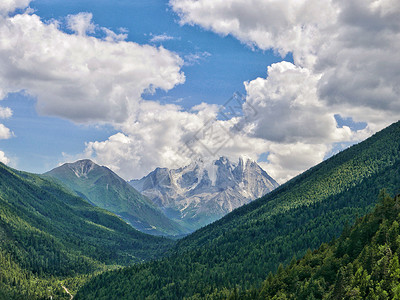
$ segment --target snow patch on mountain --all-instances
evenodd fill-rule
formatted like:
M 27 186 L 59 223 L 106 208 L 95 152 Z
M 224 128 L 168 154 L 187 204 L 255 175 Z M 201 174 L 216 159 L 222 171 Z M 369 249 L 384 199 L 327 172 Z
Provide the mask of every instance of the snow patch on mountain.
M 246 157 L 240 157 L 238 163 L 231 163 L 228 158 L 222 157 L 217 160 L 198 160 L 185 167 L 177 169 L 158 168 L 139 180 L 133 180 L 129 182 L 136 189 L 149 198 L 163 210 L 169 217 L 194 230 L 218 219 L 235 209 L 260 197 L 278 187 L 278 183 L 272 178 L 254 161 Z

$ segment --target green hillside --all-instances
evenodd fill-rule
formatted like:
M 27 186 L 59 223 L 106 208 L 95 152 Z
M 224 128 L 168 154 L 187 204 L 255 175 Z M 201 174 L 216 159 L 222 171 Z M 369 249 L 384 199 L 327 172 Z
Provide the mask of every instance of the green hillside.
M 137 191 L 123 179 L 107 168 L 96 164 L 89 160 L 81 160 L 74 163 L 67 163 L 44 174 L 56 179 L 79 196 L 87 200 L 94 205 L 108 210 L 118 215 L 138 230 L 147 233 L 155 235 L 181 235 L 187 232 L 182 227 L 165 216 L 156 205 Z
M 77 285 L 87 280 L 89 274 L 158 257 L 172 246 L 172 242 L 164 238 L 154 237 L 137 231 L 116 216 L 109 212 L 93 206 L 82 199 L 66 192 L 62 187 L 55 184 L 36 175 L 13 170 L 0 163 L 0 299 L 48 299 L 51 295 L 55 299 L 70 299 L 61 286 L 62 281 L 73 291 Z
M 400 266 L 399 262 L 400 246 L 400 197 L 392 198 L 384 193 L 380 194 L 380 201 L 372 213 L 358 220 L 351 230 L 345 230 L 339 239 L 330 245 L 324 244 L 317 250 L 313 252 L 309 251 L 300 261 L 293 260 L 287 268 L 280 267 L 276 275 L 270 275 L 263 284 L 261 290 L 252 290 L 239 298 L 244 299 L 375 299 L 400 299 Z
M 275 271 L 280 263 L 289 263 L 293 256 L 302 257 L 308 248 L 315 249 L 323 242 L 328 242 L 339 235 L 346 223 L 352 224 L 357 217 L 366 214 L 374 205 L 380 189 L 387 188 L 390 193 L 397 192 L 400 185 L 400 122 L 392 125 L 363 142 L 340 153 L 300 175 L 264 197 L 234 211 L 218 221 L 181 240 L 165 259 L 117 271 L 104 273 L 96 278 L 83 288 L 76 299 L 126 299 L 135 298 L 162 299 L 203 298 L 207 295 L 215 298 L 219 295 L 225 295 L 225 289 L 237 288 L 244 290 L 259 286 L 270 271 Z

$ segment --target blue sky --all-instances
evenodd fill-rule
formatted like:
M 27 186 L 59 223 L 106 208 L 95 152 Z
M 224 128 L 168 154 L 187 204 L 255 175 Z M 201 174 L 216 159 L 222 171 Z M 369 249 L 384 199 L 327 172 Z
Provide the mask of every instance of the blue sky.
M 31 5 L 39 16 L 46 20 L 53 18 L 61 19 L 70 14 L 75 14 L 81 12 L 92 12 L 94 23 L 116 31 L 120 28 L 128 29 L 128 40 L 143 44 L 162 45 L 167 49 L 175 52 L 183 58 L 192 55 L 200 56 L 198 61 L 182 68 L 186 76 L 185 84 L 177 86 L 166 93 L 160 92 L 152 96 L 147 96 L 144 98 L 170 102 L 183 98 L 181 105 L 187 109 L 202 102 L 223 104 L 236 91 L 244 92 L 243 82 L 254 78 L 266 76 L 266 67 L 271 64 L 283 60 L 280 56 L 274 55 L 273 50 L 252 49 L 231 36 L 222 36 L 202 29 L 198 26 L 180 26 L 178 17 L 169 6 L 168 1 L 155 0 L 145 1 L 111 1 L 107 0 L 97 1 L 90 0 L 82 1 L 47 1 L 35 0 Z M 152 36 L 159 36 L 165 34 L 173 39 L 157 42 L 151 42 Z M 286 59 L 291 60 L 290 55 Z
M 199 156 L 211 159 L 223 155 L 235 160 L 241 155 L 259 161 L 263 168 L 281 183 L 346 147 L 367 137 L 398 119 L 400 111 L 398 83 L 400 63 L 397 57 L 400 22 L 397 17 L 400 9 L 395 0 L 366 3 L 360 0 L 339 1 L 289 0 L 277 3 L 271 0 L 254 0 L 252 5 L 240 0 L 212 1 L 205 0 L 135 1 L 102 1 L 12 0 L 8 6 L 0 4 L 0 33 L 3 37 L 0 47 L 0 98 L 0 160 L 16 168 L 41 174 L 63 162 L 84 158 L 90 158 L 111 168 L 126 179 L 141 177 L 156 167 L 178 167 Z M 243 95 L 240 117 L 221 118 L 221 106 L 229 100 L 236 91 Z M 214 137 L 222 138 L 224 147 L 219 146 Z
M 187 110 L 202 102 L 223 104 L 237 91 L 244 93 L 244 81 L 266 76 L 266 67 L 272 63 L 282 60 L 280 56 L 275 56 L 272 50 L 254 50 L 230 36 L 225 37 L 191 26 L 179 26 L 178 17 L 171 10 L 167 1 L 53 1 L 36 0 L 30 5 L 44 21 L 54 19 L 60 20 L 71 14 L 82 12 L 92 12 L 94 23 L 116 31 L 120 28 L 125 28 L 128 32 L 128 40 L 143 44 L 161 45 L 183 57 L 191 55 L 199 56 L 198 60 L 182 68 L 186 76 L 186 82 L 167 92 L 160 90 L 154 95 L 144 95 L 146 99 L 158 100 L 162 103 L 172 103 L 177 102 Z M 13 158 L 14 165 L 20 169 L 41 173 L 54 167 L 63 160 L 62 152 L 72 155 L 80 153 L 84 150 L 86 140 L 104 140 L 116 130 L 109 126 L 85 126 L 55 117 L 37 115 L 35 108 L 35 98 L 21 93 L 15 93 L 8 96 L 2 103 L 13 110 L 14 116 L 3 123 L 14 131 L 15 137 L 1 142 L 1 149 Z M 167 41 L 151 42 L 151 37 L 164 34 L 173 38 Z

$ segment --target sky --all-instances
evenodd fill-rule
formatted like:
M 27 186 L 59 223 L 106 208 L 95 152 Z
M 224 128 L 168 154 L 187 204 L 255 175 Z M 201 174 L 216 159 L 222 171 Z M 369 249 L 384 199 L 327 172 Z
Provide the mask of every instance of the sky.
M 400 2 L 396 0 L 223 0 L 150 0 L 146 1 L 126 0 L 70 0 L 2 0 L 0 7 L 0 161 L 16 168 L 41 174 L 63 163 L 87 157 L 109 167 L 127 180 L 142 177 L 157 167 L 177 168 L 186 165 L 195 159 L 214 159 L 225 155 L 234 161 L 243 156 L 256 160 L 277 182 L 282 183 L 343 149 L 368 137 L 399 119 L 400 107 Z

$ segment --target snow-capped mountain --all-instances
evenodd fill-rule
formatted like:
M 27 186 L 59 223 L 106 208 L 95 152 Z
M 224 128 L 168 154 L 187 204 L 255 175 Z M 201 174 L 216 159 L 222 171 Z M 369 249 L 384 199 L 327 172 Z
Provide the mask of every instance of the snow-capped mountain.
M 249 159 L 240 158 L 237 164 L 232 163 L 225 156 L 219 159 L 207 162 L 200 159 L 185 167 L 178 169 L 157 168 L 146 176 L 139 180 L 133 180 L 128 182 L 137 190 L 149 198 L 163 210 L 167 216 L 179 222 L 187 228 L 193 230 L 208 224 L 220 218 L 234 209 L 250 202 L 278 187 L 278 183 L 265 172 L 256 162 Z

